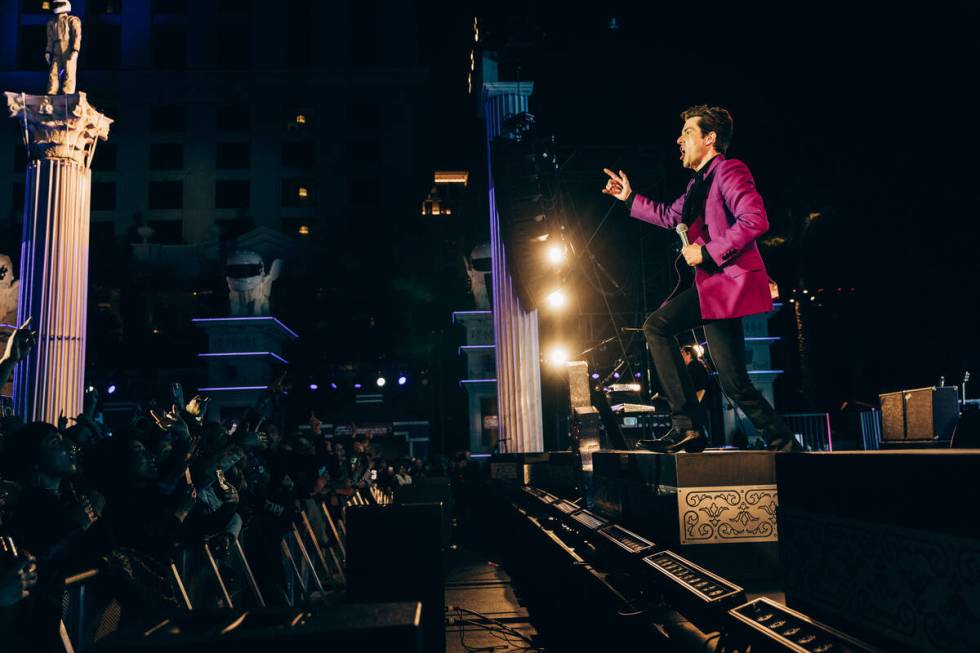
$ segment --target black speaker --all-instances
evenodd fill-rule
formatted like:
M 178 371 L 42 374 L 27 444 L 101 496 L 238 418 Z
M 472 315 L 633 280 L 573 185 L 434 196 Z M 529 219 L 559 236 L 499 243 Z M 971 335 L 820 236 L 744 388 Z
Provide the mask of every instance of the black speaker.
M 395 502 L 400 504 L 437 503 L 442 505 L 441 516 L 443 545 L 444 549 L 450 545 L 452 530 L 453 497 L 451 483 L 448 477 L 414 478 L 411 484 L 398 487 L 395 492 Z
M 420 601 L 422 605 L 422 628 L 426 651 L 443 651 L 445 646 L 442 527 L 441 520 L 441 503 L 419 503 L 382 506 L 350 506 L 346 512 L 347 540 L 347 591 L 349 599 L 356 602 Z
M 881 394 L 880 398 L 882 411 L 882 439 L 887 442 L 902 441 L 916 441 L 949 440 L 959 416 L 959 407 L 956 388 L 952 385 L 942 387 L 931 387 Z
M 499 138 L 492 143 L 492 159 L 496 207 L 499 215 L 501 236 L 504 242 L 508 265 L 521 304 L 528 310 L 535 308 L 544 295 L 552 289 L 545 282 L 552 271 L 543 261 L 546 244 L 553 238 L 558 238 L 558 227 L 550 217 L 553 212 L 553 201 L 544 176 L 553 160 L 546 151 L 539 151 L 533 139 L 518 140 Z

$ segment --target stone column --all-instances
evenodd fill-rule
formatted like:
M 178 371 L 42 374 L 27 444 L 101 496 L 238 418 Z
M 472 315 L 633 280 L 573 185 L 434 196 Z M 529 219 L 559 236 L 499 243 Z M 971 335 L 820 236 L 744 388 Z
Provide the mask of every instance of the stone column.
M 491 234 L 493 295 L 493 316 L 496 348 L 499 438 L 501 452 L 534 452 L 543 450 L 543 437 L 538 317 L 537 311 L 527 311 L 520 305 L 507 264 L 506 247 L 502 237 L 493 181 L 493 160 L 489 164 L 489 190 Z M 503 121 L 509 116 L 527 111 L 529 97 L 533 90 L 533 82 L 506 82 L 488 81 L 485 68 L 483 90 L 483 110 L 489 147 L 494 138 L 500 134 Z
M 90 167 L 97 140 L 106 140 L 111 121 L 88 104 L 85 93 L 48 96 L 6 92 L 11 117 L 17 120 L 28 156 L 26 179 L 18 306 L 18 325 L 31 316 L 32 328 L 38 332 L 37 344 L 28 358 L 15 369 L 13 402 L 16 414 L 26 421 L 41 420 L 56 424 L 59 414 L 74 416 L 81 412 L 84 386 L 91 175 Z

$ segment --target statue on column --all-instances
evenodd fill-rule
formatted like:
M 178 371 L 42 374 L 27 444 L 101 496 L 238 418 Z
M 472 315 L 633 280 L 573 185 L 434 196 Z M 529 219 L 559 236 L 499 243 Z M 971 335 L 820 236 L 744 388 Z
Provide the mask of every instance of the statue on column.
M 490 303 L 487 279 L 492 269 L 492 257 L 489 243 L 482 243 L 473 248 L 469 257 L 463 257 L 470 286 L 470 290 L 476 308 L 480 310 L 490 309 Z
M 80 18 L 71 14 L 71 3 L 67 0 L 54 0 L 52 4 L 52 17 L 48 20 L 46 29 L 47 39 L 45 58 L 49 66 L 48 88 L 45 94 L 54 95 L 59 94 L 59 81 L 62 94 L 75 94 L 78 52 L 81 42 L 82 30 Z
M 0 323 L 7 324 L 15 324 L 17 317 L 17 309 L 19 285 L 19 280 L 14 280 L 14 267 L 10 257 L 5 254 L 0 254 Z
M 270 298 L 272 285 L 281 273 L 282 259 L 275 259 L 267 273 L 261 256 L 254 251 L 240 250 L 231 254 L 226 263 L 226 277 L 229 288 L 231 316 L 266 316 L 270 314 Z

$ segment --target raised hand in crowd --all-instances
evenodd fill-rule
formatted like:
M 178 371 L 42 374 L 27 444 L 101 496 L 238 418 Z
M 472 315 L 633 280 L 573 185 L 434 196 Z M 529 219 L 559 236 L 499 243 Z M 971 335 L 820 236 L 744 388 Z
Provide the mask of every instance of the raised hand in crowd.
M 0 607 L 10 606 L 29 596 L 31 590 L 38 582 L 36 559 L 30 554 L 23 551 L 17 552 L 12 546 L 12 542 L 7 538 L 0 538 L 3 543 L 0 552 Z
M 32 318 L 28 317 L 23 324 L 8 337 L 4 353 L 0 359 L 0 385 L 4 385 L 9 379 L 15 365 L 26 357 L 35 344 L 37 335 L 35 331 L 29 329 Z

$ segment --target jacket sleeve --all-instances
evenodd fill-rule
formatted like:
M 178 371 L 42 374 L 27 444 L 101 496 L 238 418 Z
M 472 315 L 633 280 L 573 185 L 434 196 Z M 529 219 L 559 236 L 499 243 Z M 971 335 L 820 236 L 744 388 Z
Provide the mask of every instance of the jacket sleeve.
M 769 227 L 763 200 L 756 188 L 754 180 L 746 165 L 738 160 L 730 159 L 722 166 L 718 167 L 716 180 L 728 210 L 734 217 L 734 222 L 721 237 L 712 239 L 705 247 L 712 260 L 718 265 L 723 267 L 739 254 L 744 248 L 765 233 Z
M 678 198 L 670 205 L 652 200 L 635 192 L 630 199 L 629 209 L 631 217 L 650 223 L 663 228 L 671 229 L 681 222 L 684 199 L 684 195 Z

